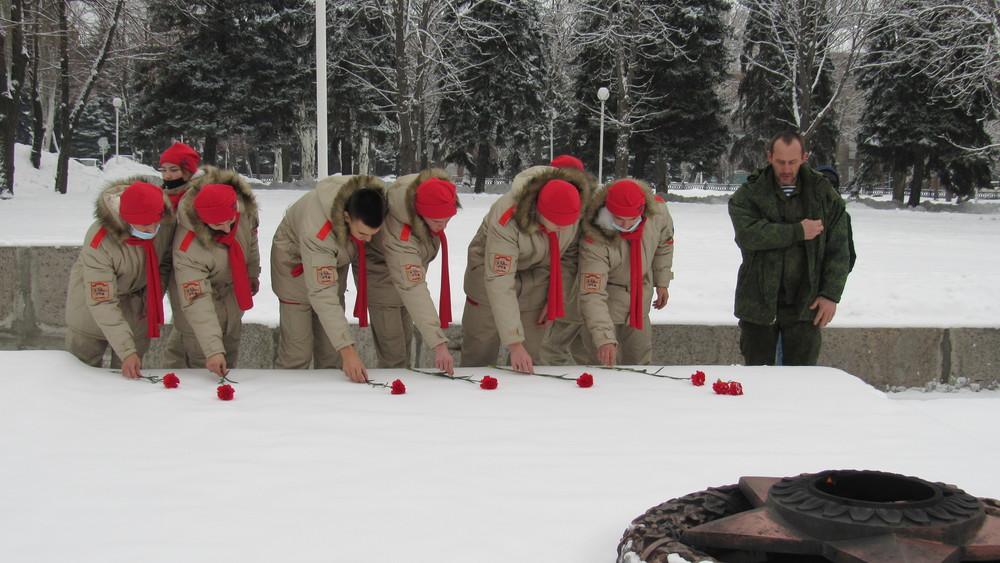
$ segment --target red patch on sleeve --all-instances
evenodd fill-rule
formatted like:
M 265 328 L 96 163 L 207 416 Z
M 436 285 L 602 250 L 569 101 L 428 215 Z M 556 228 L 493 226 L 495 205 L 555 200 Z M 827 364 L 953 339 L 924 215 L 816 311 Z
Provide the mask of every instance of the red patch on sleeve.
M 500 217 L 499 222 L 500 225 L 503 226 L 507 225 L 513 216 L 516 211 L 516 206 L 512 206 L 504 212 L 504 214 Z
M 323 240 L 328 236 L 332 229 L 332 224 L 328 219 L 324 224 L 320 230 L 316 234 L 316 238 Z
M 112 300 L 111 291 L 111 286 L 110 282 L 98 281 L 100 282 L 90 282 L 90 296 L 92 301 L 98 303 L 110 301 Z
M 107 232 L 105 228 L 101 227 L 97 232 L 93 238 L 90 244 L 91 248 L 97 249 L 100 245 Z
M 337 275 L 335 266 L 330 265 L 326 266 L 320 266 L 315 268 L 316 281 L 318 285 L 324 287 L 334 285 L 337 280 Z
M 662 203 L 666 203 L 666 201 L 662 196 L 658 195 L 656 195 L 655 198 L 656 201 Z
M 582 282 L 583 291 L 586 293 L 594 293 L 600 291 L 601 285 L 602 285 L 603 275 L 599 273 L 584 273 Z
M 405 224 L 401 230 L 399 238 L 402 241 L 408 241 L 410 237 L 411 232 L 411 228 L 409 224 Z
M 671 246 L 674 244 L 674 240 L 675 239 L 671 238 L 662 243 L 662 246 Z
M 509 273 L 512 265 L 512 256 L 506 255 L 494 254 L 492 261 L 492 271 L 497 275 L 505 275 Z
M 589 244 L 593 244 L 594 242 L 594 241 L 591 237 L 587 236 L 585 238 L 584 236 L 584 241 Z
M 404 276 L 410 283 L 418 283 L 423 281 L 424 275 L 423 268 L 416 264 L 403 264 Z
M 182 286 L 182 292 L 186 301 L 190 303 L 204 295 L 204 292 L 201 280 L 196 280 L 183 283 Z
M 304 268 L 302 264 L 296 264 L 291 270 L 291 274 L 294 279 L 300 276 L 304 273 Z
M 180 244 L 179 249 L 181 252 L 185 252 L 189 249 L 190 245 L 196 236 L 194 231 L 189 231 Z

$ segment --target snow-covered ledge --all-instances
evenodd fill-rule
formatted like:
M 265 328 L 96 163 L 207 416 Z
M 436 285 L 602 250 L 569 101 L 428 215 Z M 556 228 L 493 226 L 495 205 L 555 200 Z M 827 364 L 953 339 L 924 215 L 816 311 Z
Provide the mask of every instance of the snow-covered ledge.
M 882 328 L 832 327 L 825 330 L 820 364 L 845 370 L 880 388 L 922 386 L 935 381 L 945 383 L 963 378 L 970 383 L 988 385 L 1000 379 L 1000 328 Z M 0 247 L 0 349 L 63 349 L 65 294 L 69 270 L 79 251 L 77 246 L 30 246 L 26 247 Z M 653 365 L 733 365 L 741 362 L 738 347 L 738 328 L 733 325 L 655 325 Z M 276 348 L 277 332 L 273 327 L 250 323 L 245 325 L 240 360 L 242 368 L 272 368 Z M 374 365 L 374 349 L 370 341 L 370 331 L 354 329 L 367 364 Z M 428 367 L 432 358 L 418 342 L 414 345 L 416 365 Z M 165 337 L 153 346 L 145 362 L 148 367 L 157 367 L 161 356 L 160 346 Z M 448 329 L 454 347 L 460 348 L 461 327 L 456 325 Z

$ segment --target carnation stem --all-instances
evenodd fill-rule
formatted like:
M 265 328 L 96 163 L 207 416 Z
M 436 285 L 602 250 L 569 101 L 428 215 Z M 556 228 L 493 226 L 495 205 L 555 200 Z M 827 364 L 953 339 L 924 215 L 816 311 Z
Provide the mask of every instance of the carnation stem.
M 439 377 L 455 380 L 462 380 L 471 383 L 480 384 L 479 380 L 472 379 L 471 376 L 453 376 L 441 371 L 432 371 L 415 368 L 407 368 L 411 371 L 418 373 Z
M 658 373 L 664 368 L 662 367 L 653 372 L 643 369 L 622 367 L 592 366 L 587 366 L 591 368 L 639 373 L 656 377 L 663 378 L 686 381 L 690 379 L 689 377 L 682 377 L 662 375 Z
M 574 379 L 566 377 L 567 374 L 548 374 L 535 371 L 533 374 L 526 374 L 522 372 L 509 368 L 493 365 L 488 366 L 493 369 L 515 373 L 523 375 L 535 375 L 545 377 L 549 377 L 563 379 Z

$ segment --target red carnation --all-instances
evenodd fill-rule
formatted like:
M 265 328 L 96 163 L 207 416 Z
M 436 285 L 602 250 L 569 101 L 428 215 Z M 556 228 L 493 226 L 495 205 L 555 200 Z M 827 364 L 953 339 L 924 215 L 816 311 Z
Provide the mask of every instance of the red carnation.
M 741 384 L 737 381 L 733 381 L 729 383 L 729 395 L 743 395 L 743 389 Z
M 180 380 L 178 376 L 175 373 L 172 372 L 165 374 L 162 380 L 164 387 L 169 388 L 176 388 L 179 386 Z
M 492 390 L 498 388 L 498 380 L 490 376 L 484 376 L 480 383 L 480 388 L 487 390 Z
M 406 390 L 405 386 L 401 380 L 397 379 L 392 382 L 391 387 L 391 394 L 396 395 L 405 394 Z
M 588 388 L 593 386 L 593 376 L 588 373 L 584 373 L 576 380 L 577 386 L 584 388 Z
M 220 400 L 227 401 L 234 399 L 235 390 L 230 384 L 225 384 L 217 387 L 217 395 Z
M 706 379 L 706 375 L 703 371 L 699 370 L 691 375 L 691 383 L 695 386 L 704 386 Z
M 729 383 L 719 379 L 712 385 L 713 391 L 717 394 L 724 395 L 729 394 Z

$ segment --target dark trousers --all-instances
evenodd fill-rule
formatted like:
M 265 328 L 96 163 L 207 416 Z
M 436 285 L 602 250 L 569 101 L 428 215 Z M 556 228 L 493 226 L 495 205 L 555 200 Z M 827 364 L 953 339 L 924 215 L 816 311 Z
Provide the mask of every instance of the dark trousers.
M 821 330 L 810 321 L 802 321 L 798 319 L 797 310 L 791 307 L 779 307 L 777 322 L 771 325 L 760 325 L 739 320 L 740 333 L 740 348 L 746 365 L 776 365 L 776 349 L 779 335 L 781 339 L 783 358 L 782 365 L 791 366 L 809 366 L 816 365 L 821 346 Z

